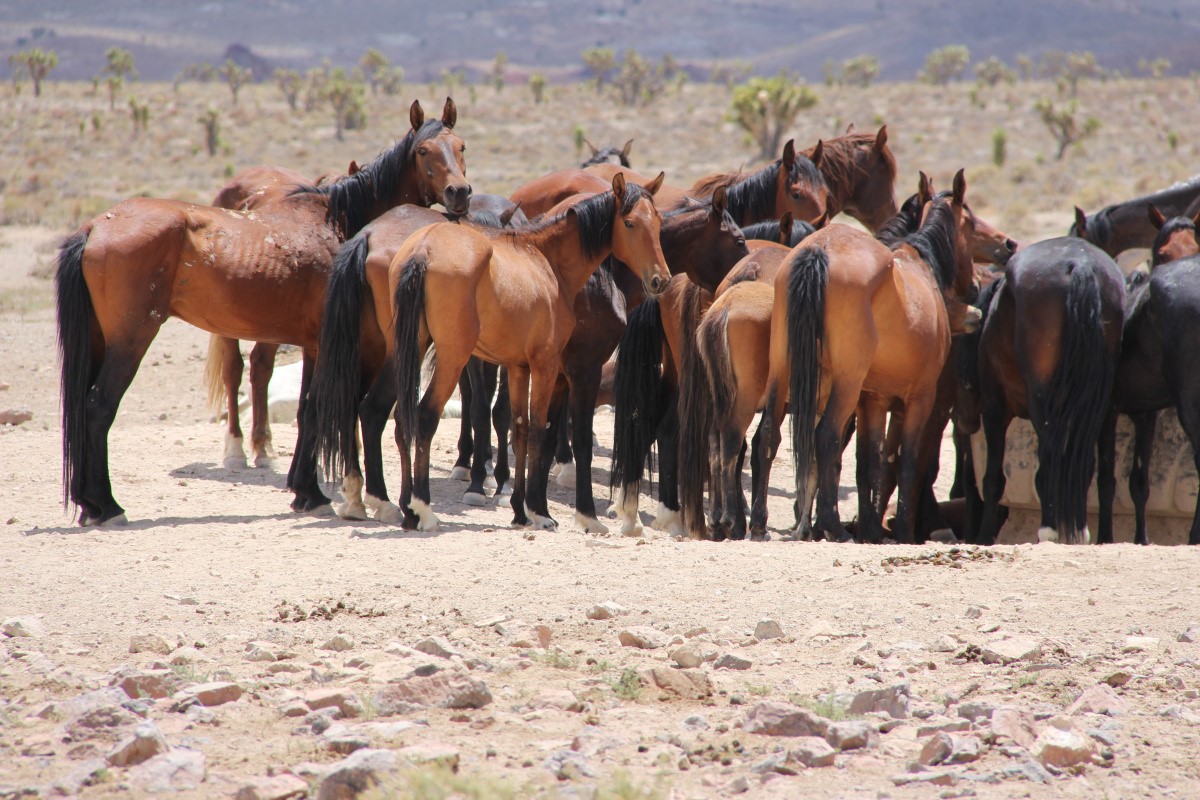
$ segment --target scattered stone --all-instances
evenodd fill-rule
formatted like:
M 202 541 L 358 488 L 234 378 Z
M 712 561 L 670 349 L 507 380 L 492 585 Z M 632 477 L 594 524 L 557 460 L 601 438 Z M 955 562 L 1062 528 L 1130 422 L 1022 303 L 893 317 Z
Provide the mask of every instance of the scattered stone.
M 563 781 L 597 777 L 598 773 L 591 767 L 587 760 L 581 753 L 570 750 L 560 750 L 554 752 L 543 762 L 543 766 L 549 770 L 559 780 Z
M 773 736 L 816 736 L 824 738 L 832 722 L 804 708 L 787 703 L 772 701 L 758 703 L 750 710 L 740 726 L 749 733 Z
M 1041 648 L 1040 644 L 1032 640 L 1021 638 L 1008 638 L 991 642 L 981 648 L 980 658 L 983 662 L 989 664 L 1000 664 L 1004 665 L 1016 662 L 1036 659 L 1041 656 Z
M 282 715 L 289 718 L 293 718 L 306 716 L 311 709 L 303 700 L 293 699 L 283 704 L 280 708 Z
M 434 706 L 455 709 L 475 709 L 482 708 L 492 702 L 492 694 L 484 682 L 462 672 L 454 670 L 446 670 L 427 676 L 416 676 L 388 684 L 374 695 L 374 703 L 380 714 L 386 716 L 407 712 L 411 707 Z
M 837 751 L 823 738 L 816 736 L 801 736 L 788 752 L 786 763 L 791 764 L 798 764 L 808 768 L 814 768 L 830 766 L 834 765 Z
M 39 794 L 53 796 L 57 795 L 68 796 L 78 795 L 84 787 L 93 786 L 101 782 L 104 773 L 108 768 L 107 762 L 101 758 L 89 758 L 62 777 L 51 783 L 47 790 Z M 0 789 L 4 796 L 18 796 L 26 793 L 15 792 L 10 793 Z
M 1177 641 L 1184 643 L 1193 643 L 1200 642 L 1200 624 L 1191 625 L 1177 636 Z
M 256 663 L 268 663 L 278 661 L 276 654 L 262 643 L 251 642 L 247 644 L 247 648 L 243 655 L 244 660 Z
M 1171 704 L 1171 705 L 1164 706 L 1157 711 L 1158 716 L 1184 721 L 1193 724 L 1200 724 L 1200 714 L 1184 706 Z
M 848 704 L 847 711 L 851 714 L 866 714 L 872 712 L 881 712 L 886 713 L 894 719 L 905 719 L 909 717 L 910 692 L 910 684 L 905 680 L 882 688 L 866 690 L 856 693 Z
M 959 646 L 958 641 L 949 635 L 941 635 L 930 644 L 929 649 L 935 652 L 956 652 Z
M 1145 636 L 1127 636 L 1122 647 L 1122 653 L 1128 653 L 1147 652 L 1156 649 L 1159 641 L 1157 637 Z
M 138 716 L 118 705 L 112 705 L 89 709 L 81 714 L 66 726 L 66 731 L 74 741 L 83 741 L 94 738 L 111 736 L 114 731 L 136 724 L 141 721 Z
M 33 416 L 31 411 L 27 409 L 7 409 L 0 412 L 0 425 L 11 425 L 15 426 L 31 420 Z
M 895 786 L 905 786 L 924 783 L 942 786 L 956 786 L 959 777 L 957 771 L 943 770 L 943 771 L 908 773 L 892 776 L 891 780 Z
M 714 664 L 714 669 L 725 670 L 749 670 L 752 666 L 752 662 L 748 659 L 733 653 L 727 653 L 716 660 Z
M 40 620 L 30 617 L 15 617 L 4 620 L 0 625 L 0 632 L 11 638 L 38 638 L 44 635 L 44 627 Z
M 669 643 L 669 639 L 665 634 L 650 626 L 634 626 L 620 631 L 618 635 L 619 642 L 623 646 L 641 649 L 657 649 L 665 646 Z
M 918 763 L 925 766 L 935 766 L 943 764 L 959 764 L 973 762 L 979 759 L 982 751 L 982 742 L 974 736 L 948 733 L 943 732 L 934 735 L 925 743 L 918 757 Z
M 514 620 L 496 625 L 494 630 L 501 635 L 503 643 L 510 647 L 520 649 L 549 648 L 552 638 L 552 630 L 545 624 L 531 625 L 519 620 Z
M 743 794 L 749 791 L 750 787 L 748 780 L 745 776 L 739 776 L 721 788 L 722 793 L 731 795 L 736 794 Z
M 1032 748 L 1033 755 L 1043 766 L 1064 769 L 1081 764 L 1090 763 L 1097 754 L 1097 749 L 1095 741 L 1077 728 L 1068 717 L 1053 717 L 1040 733 Z
M 978 619 L 982 617 L 983 611 L 980 607 L 974 606 L 970 606 L 966 609 L 965 616 L 968 619 Z
M 374 749 L 360 749 L 333 766 L 321 781 L 317 794 L 317 800 L 352 800 L 361 793 L 379 784 L 383 776 L 396 770 L 399 760 L 397 753 L 390 750 Z
M 994 710 L 990 718 L 990 731 L 997 740 L 1008 740 L 1025 749 L 1031 749 L 1036 739 L 1033 716 L 1013 707 L 1001 707 Z
M 573 739 L 570 749 L 588 758 L 597 756 L 614 749 L 624 746 L 627 742 L 621 738 L 594 726 L 587 726 Z
M 160 699 L 171 696 L 179 689 L 180 679 L 174 672 L 168 669 L 139 671 L 121 677 L 116 685 L 128 696 L 135 699 L 146 698 Z
M 917 729 L 917 738 L 921 738 L 943 732 L 950 733 L 965 731 L 971 729 L 972 723 L 970 720 L 962 719 L 957 720 L 949 720 L 921 726 Z
M 693 715 L 684 719 L 683 723 L 683 727 L 690 731 L 701 731 L 710 729 L 710 725 L 705 717 L 698 715 Z
M 867 722 L 859 720 L 849 720 L 831 723 L 828 727 L 825 736 L 827 742 L 833 747 L 841 751 L 853 749 L 859 749 L 867 747 L 872 737 L 875 733 L 875 729 Z
M 583 711 L 583 706 L 574 693 L 567 689 L 551 689 L 540 692 L 529 702 L 528 707 L 535 710 L 542 709 L 549 709 L 567 712 L 579 712 Z
M 990 719 L 995 710 L 994 706 L 990 703 L 982 701 L 975 701 L 966 703 L 960 703 L 957 709 L 957 713 L 961 718 L 973 721 L 981 719 Z
M 120 740 L 108 753 L 106 759 L 109 764 L 116 767 L 126 767 L 139 764 L 168 750 L 167 742 L 153 722 L 145 722 L 137 726 L 133 735 Z
M 153 793 L 196 790 L 206 777 L 205 755 L 197 750 L 177 748 L 155 756 L 130 770 L 128 777 L 131 787 L 138 791 Z
M 512 619 L 511 615 L 504 614 L 483 619 L 475 623 L 475 628 L 490 628 L 508 621 Z
M 698 626 L 689 629 L 683 633 L 686 639 L 690 639 L 709 633 L 708 627 L 702 626 Z
M 1118 695 L 1105 682 L 1086 688 L 1064 712 L 1069 715 L 1076 715 L 1084 713 L 1094 713 L 1115 716 L 1129 711 L 1129 705 L 1127 701 Z
M 1129 683 L 1132 677 L 1130 672 L 1119 670 L 1109 675 L 1104 679 L 1104 683 L 1112 687 L 1117 688 L 1124 686 Z
M 347 732 L 344 727 L 339 725 L 339 730 L 330 729 L 323 736 L 327 748 L 332 752 L 342 755 L 349 755 L 359 750 L 369 747 L 369 739 L 365 735 Z
M 362 715 L 364 711 L 363 704 L 357 695 L 343 689 L 326 689 L 312 692 L 305 696 L 304 702 L 309 710 L 315 711 L 328 708 L 336 708 L 340 713 L 340 718 L 356 718 Z
M 141 634 L 132 636 L 130 641 L 129 652 L 134 654 L 145 652 L 153 653 L 166 656 L 170 654 L 174 648 L 171 647 L 164 638 L 156 634 Z
M 402 759 L 416 765 L 435 764 L 454 772 L 458 771 L 460 759 L 460 752 L 456 747 L 443 743 L 428 741 L 401 748 L 395 752 Z
M 241 785 L 234 796 L 234 800 L 291 800 L 291 798 L 301 798 L 307 794 L 309 787 L 308 783 L 295 775 L 287 774 L 282 774 L 269 777 L 265 777 L 252 779 Z
M 427 637 L 413 646 L 416 651 L 444 659 L 449 659 L 459 654 L 444 637 Z
M 184 691 L 186 698 L 194 698 L 201 705 L 208 707 L 213 707 L 238 700 L 244 693 L 244 689 L 237 683 L 227 682 L 211 682 L 194 686 Z
M 629 613 L 627 609 L 617 603 L 610 601 L 605 601 L 590 608 L 585 612 L 588 619 L 595 620 L 606 620 L 625 615 Z
M 684 670 L 667 667 L 644 670 L 639 675 L 643 685 L 655 687 L 673 696 L 685 699 L 703 699 L 711 696 L 713 692 L 712 682 L 706 674 L 698 670 Z
M 319 647 L 318 649 L 334 651 L 335 652 L 343 652 L 354 648 L 354 643 L 352 639 L 342 634 L 336 634 Z
M 681 668 L 692 669 L 700 667 L 703 663 L 717 660 L 718 653 L 715 648 L 703 642 L 693 640 L 677 648 L 670 653 L 671 660 Z
M 753 634 L 755 639 L 761 640 L 765 640 L 784 637 L 784 633 L 780 624 L 776 621 L 772 619 L 763 619 L 757 623 Z

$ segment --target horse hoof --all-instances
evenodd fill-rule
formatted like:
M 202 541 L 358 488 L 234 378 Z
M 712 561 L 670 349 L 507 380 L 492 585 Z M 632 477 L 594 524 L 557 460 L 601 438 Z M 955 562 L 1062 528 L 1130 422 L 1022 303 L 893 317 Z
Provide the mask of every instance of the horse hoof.
M 687 537 L 679 512 L 667 508 L 664 504 L 660 503 L 656 512 L 656 517 L 651 524 L 654 528 L 665 531 L 674 539 L 683 539 Z
M 576 526 L 586 533 L 592 533 L 605 534 L 609 533 L 609 528 L 594 517 L 584 515 L 577 512 L 575 515 Z
M 624 520 L 620 532 L 621 536 L 635 538 L 644 536 L 644 529 L 640 521 L 632 521 Z
M 492 475 L 488 475 L 483 482 L 483 488 L 490 491 L 495 492 L 497 485 L 497 481 Z
M 460 466 L 455 465 L 451 471 L 449 479 L 466 482 L 470 480 L 470 471 L 468 467 Z
M 556 521 L 551 518 L 534 514 L 530 514 L 530 520 L 534 528 L 542 530 L 551 531 L 557 530 L 558 525 Z
M 306 513 L 311 516 L 321 518 L 331 518 L 335 516 L 335 511 L 331 503 L 327 502 L 306 510 Z
M 928 537 L 930 541 L 945 544 L 955 544 L 959 542 L 951 529 L 946 528 L 932 531 Z
M 121 513 L 99 523 L 99 527 L 104 528 L 121 527 L 128 524 L 127 514 Z
M 463 494 L 462 502 L 466 505 L 474 507 L 484 507 L 488 505 L 488 499 L 484 494 L 469 491 Z
M 275 465 L 275 459 L 271 456 L 263 454 L 255 457 L 254 462 L 254 467 L 258 469 L 273 469 Z
M 245 456 L 226 456 L 223 460 L 223 465 L 225 469 L 232 470 L 243 470 L 248 468 L 248 463 Z
M 496 490 L 495 494 L 497 497 L 506 496 L 511 496 L 513 491 L 512 484 L 510 483 L 507 483 Z
M 565 462 L 560 466 L 555 479 L 558 486 L 566 488 L 574 488 L 576 484 L 576 472 L 574 462 Z
M 413 510 L 418 518 L 416 529 L 423 532 L 434 532 L 438 530 L 439 523 L 439 519 L 428 504 L 420 500 L 413 498 L 411 505 Z
M 1037 538 L 1039 543 L 1057 543 L 1059 539 L 1057 531 L 1055 529 L 1047 527 L 1040 527 L 1037 532 Z
M 365 520 L 369 519 L 368 513 L 363 503 L 355 501 L 349 501 L 336 506 L 336 513 L 339 518 L 347 520 Z
M 404 516 L 403 512 L 396 504 L 386 501 L 378 501 L 377 505 L 374 509 L 374 519 L 380 523 L 392 525 L 404 523 Z

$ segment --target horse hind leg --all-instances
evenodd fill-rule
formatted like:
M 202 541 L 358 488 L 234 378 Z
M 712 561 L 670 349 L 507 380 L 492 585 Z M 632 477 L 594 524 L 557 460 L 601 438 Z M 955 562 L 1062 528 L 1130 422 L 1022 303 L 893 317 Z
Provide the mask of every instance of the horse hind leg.
M 227 406 L 227 428 L 225 437 L 223 461 L 224 467 L 232 470 L 245 469 L 248 465 L 240 419 L 238 397 L 238 390 L 243 376 L 244 364 L 238 340 L 225 337 L 219 337 L 222 382 L 224 386 Z
M 321 490 L 317 472 L 315 420 L 311 419 L 314 409 L 307 400 L 316 358 L 316 349 L 304 349 L 301 384 L 297 415 L 297 441 L 288 476 L 288 486 L 295 494 L 292 506 L 294 511 L 307 513 L 317 517 L 333 516 L 334 512 L 331 501 Z
M 598 520 L 592 488 L 592 469 L 594 414 L 601 376 L 601 364 L 581 371 L 586 373 L 575 380 L 568 391 L 570 417 L 563 423 L 570 422 L 574 453 L 575 521 L 580 530 L 590 533 L 608 533 L 608 527 Z M 561 483 L 562 470 L 559 477 Z
M 490 437 L 488 404 L 490 399 L 486 392 L 483 361 L 473 357 L 468 362 L 464 371 L 465 381 L 469 388 L 463 400 L 462 418 L 470 434 L 468 479 L 469 484 L 461 501 L 468 506 L 481 507 L 488 505 L 484 484 L 486 476 L 486 460 Z M 464 381 L 460 377 L 459 386 L 461 392 Z M 460 438 L 460 459 L 462 442 Z
M 822 530 L 829 541 L 845 543 L 852 539 L 841 522 L 838 507 L 838 492 L 841 469 L 844 430 L 857 404 L 859 389 L 834 385 L 815 430 L 814 445 L 818 484 L 817 493 L 817 527 Z M 861 386 L 861 378 L 854 386 Z
M 458 456 L 450 474 L 450 479 L 458 481 L 470 481 L 471 458 L 473 450 L 472 425 L 471 414 L 474 402 L 472 393 L 471 376 L 477 360 L 473 357 L 459 379 L 458 384 L 461 404 L 460 429 L 457 445 Z
M 652 525 L 655 529 L 666 530 L 672 538 L 679 539 L 685 538 L 687 534 L 683 526 L 678 497 L 678 480 L 679 470 L 678 437 L 679 433 L 678 394 L 676 389 L 668 400 L 667 410 L 659 429 L 658 437 L 659 457 L 659 502 Z
M 411 507 L 418 517 L 417 530 L 431 532 L 438 530 L 440 521 L 432 509 L 429 476 L 432 441 L 437 429 L 443 409 L 451 396 L 470 355 L 469 349 L 464 353 L 457 353 L 446 343 L 439 342 L 437 363 L 428 387 L 418 407 L 417 436 L 413 465 L 413 492 Z M 473 345 L 473 340 L 466 347 Z
M 363 468 L 366 482 L 364 504 L 377 521 L 386 524 L 401 524 L 404 519 L 403 510 L 389 499 L 383 472 L 382 451 L 382 438 L 389 414 L 396 401 L 396 380 L 391 368 L 394 362 L 388 358 L 360 403 L 359 414 L 362 437 Z
M 250 354 L 250 374 L 252 421 L 252 430 L 251 441 L 255 468 L 270 468 L 276 458 L 271 432 L 268 393 L 270 381 L 273 375 L 275 359 L 279 346 L 271 343 L 256 343 Z
M 496 383 L 496 397 L 491 414 L 493 429 L 496 435 L 497 447 L 492 478 L 496 497 L 512 493 L 511 472 L 509 466 L 509 437 L 512 421 L 512 415 L 508 373 L 505 369 L 498 372 Z

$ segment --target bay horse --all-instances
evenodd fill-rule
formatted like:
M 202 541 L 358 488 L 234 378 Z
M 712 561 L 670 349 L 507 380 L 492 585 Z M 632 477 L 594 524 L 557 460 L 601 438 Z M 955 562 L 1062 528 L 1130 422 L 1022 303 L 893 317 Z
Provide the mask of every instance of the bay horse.
M 1108 410 L 1121 346 L 1125 299 L 1124 278 L 1112 258 L 1090 242 L 1074 236 L 1044 240 L 1017 251 L 1006 267 L 1004 275 L 990 290 L 977 349 L 965 352 L 966 379 L 978 389 L 977 403 L 987 444 L 987 460 L 983 483 L 983 511 L 978 529 L 973 526 L 974 513 L 969 513 L 967 542 L 994 545 L 1000 526 L 1000 500 L 1006 482 L 1003 469 L 1006 430 L 1013 416 L 1030 418 L 1038 438 L 1039 467 L 1034 482 L 1042 506 L 1039 539 L 1075 543 L 1087 540 L 1086 496 L 1095 468 L 1096 445 Z M 1087 230 L 1080 212 L 1078 231 Z
M 1181 216 L 1194 217 L 1200 210 L 1200 174 L 1155 193 L 1107 206 L 1091 216 L 1078 214 L 1067 235 L 1085 238 L 1115 259 L 1122 252 L 1129 249 L 1151 247 L 1159 230 L 1150 221 L 1149 208 L 1154 205 L 1165 218 Z
M 652 200 L 662 181 L 662 175 L 644 188 L 615 176 L 611 190 L 573 205 L 563 214 L 515 232 L 487 232 L 440 222 L 409 237 L 394 258 L 388 275 L 394 310 L 393 341 L 398 398 L 395 417 L 403 471 L 400 505 L 406 512 L 405 524 L 434 531 L 439 523 L 430 506 L 429 477 L 430 444 L 443 407 L 471 354 L 508 367 L 515 445 L 514 524 L 552 528 L 543 480 L 534 465 L 539 464 L 551 398 L 561 366 L 562 352 L 574 327 L 573 298 L 610 252 L 635 270 L 650 295 L 659 293 L 669 278 L 659 240 L 661 217 Z M 431 344 L 437 347 L 437 361 L 428 387 L 418 404 L 421 359 Z M 415 438 L 415 460 L 409 447 Z
M 580 169 L 599 164 L 617 164 L 627 168 L 631 166 L 629 155 L 633 141 L 632 138 L 626 141 L 623 147 L 608 146 L 603 148 L 598 148 L 585 138 L 584 142 L 591 152 L 590 157 L 580 164 Z
M 410 111 L 412 130 L 358 173 L 322 186 L 307 186 L 259 211 L 244 213 L 170 200 L 132 198 L 87 222 L 61 246 L 56 266 L 56 299 L 62 387 L 64 500 L 79 506 L 81 525 L 124 522 L 124 511 L 113 496 L 109 477 L 107 436 L 120 401 L 162 323 L 171 315 L 222 336 L 299 345 L 306 352 L 296 455 L 305 451 L 308 433 L 303 423 L 305 396 L 315 354 L 327 276 L 339 243 L 403 198 L 432 192 L 451 198 L 454 208 L 464 208 L 471 191 L 463 173 L 463 141 L 452 131 L 457 111 L 448 98 L 441 121 L 425 120 L 417 102 Z M 320 490 L 315 470 L 296 470 L 296 458 L 287 484 L 295 492 L 294 510 L 327 514 L 329 501 Z
M 1135 271 L 1126 278 L 1125 324 L 1112 392 L 1112 406 L 1099 439 L 1099 525 L 1097 543 L 1112 543 L 1112 507 L 1115 490 L 1115 429 L 1117 413 L 1128 414 L 1134 422 L 1134 453 L 1128 483 L 1135 510 L 1135 544 L 1149 544 L 1145 522 L 1145 509 L 1149 494 L 1149 465 L 1158 411 L 1176 406 L 1180 423 L 1190 442 L 1196 467 L 1200 469 L 1200 386 L 1194 365 L 1200 342 L 1200 250 L 1197 231 L 1200 215 L 1168 218 L 1155 206 L 1149 205 L 1148 219 L 1159 231 L 1152 248 L 1151 274 Z M 1200 546 L 1200 504 L 1193 516 L 1188 543 Z
M 900 542 L 912 542 L 911 515 L 916 503 L 920 436 L 934 404 L 938 380 L 949 348 L 951 330 L 965 328 L 972 310 L 964 301 L 973 291 L 973 266 L 969 242 L 974 218 L 965 202 L 966 182 L 962 169 L 955 175 L 952 193 L 935 196 L 924 208 L 922 226 L 891 249 L 871 236 L 842 225 L 831 225 L 812 235 L 789 255 L 776 275 L 766 390 L 750 529 L 752 537 L 765 537 L 767 487 L 785 403 L 793 415 L 793 457 L 796 474 L 799 539 L 811 536 L 812 462 L 816 459 L 817 528 L 833 541 L 850 540 L 839 518 L 837 504 L 843 434 L 852 414 L 857 413 L 859 472 L 858 481 L 861 536 L 869 541 L 880 541 L 882 530 L 883 443 L 888 411 L 902 410 L 903 422 L 898 474 L 899 504 L 892 535 Z

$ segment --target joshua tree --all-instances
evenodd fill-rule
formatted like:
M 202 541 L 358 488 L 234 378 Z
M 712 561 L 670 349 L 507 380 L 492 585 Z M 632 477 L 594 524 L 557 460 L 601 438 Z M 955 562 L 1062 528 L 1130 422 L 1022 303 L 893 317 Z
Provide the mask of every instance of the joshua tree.
M 34 48 L 19 52 L 9 57 L 9 62 L 14 71 L 22 70 L 28 73 L 33 83 L 35 97 L 40 97 L 42 83 L 48 75 L 58 64 L 58 56 L 55 51 L 38 48 Z
M 799 112 L 817 104 L 819 97 L 793 76 L 783 72 L 771 78 L 756 77 L 735 88 L 729 118 L 742 127 L 758 146 L 760 156 L 765 159 L 775 157 L 779 151 L 785 130 L 790 126 Z
M 369 48 L 360 59 L 358 63 L 364 77 L 371 89 L 372 94 L 378 93 L 380 81 L 383 72 L 389 68 L 390 62 L 380 51 L 374 48 Z
M 1068 148 L 1073 144 L 1080 143 L 1095 134 L 1101 127 L 1101 121 L 1091 115 L 1081 122 L 1078 118 L 1078 105 L 1076 100 L 1072 99 L 1064 107 L 1058 108 L 1047 98 L 1043 97 L 1036 102 L 1035 108 L 1044 124 L 1055 138 L 1058 144 L 1056 160 L 1063 159 Z
M 543 73 L 533 73 L 529 79 L 529 86 L 536 104 L 543 103 L 545 91 L 547 84 L 547 80 Z
M 238 94 L 241 88 L 253 79 L 253 71 L 247 67 L 242 67 L 231 59 L 227 59 L 219 69 L 219 73 L 225 80 L 231 92 L 234 106 L 238 105 Z
M 970 62 L 970 53 L 968 47 L 961 45 L 950 45 L 933 51 L 926 57 L 925 66 L 919 76 L 923 81 L 936 85 L 944 85 L 961 77 Z
M 303 80 L 298 71 L 291 69 L 277 68 L 273 74 L 275 82 L 284 96 L 289 107 L 293 111 L 298 111 L 298 99 L 303 86 Z
M 198 122 L 205 128 L 205 138 L 207 151 L 210 157 L 215 156 L 220 144 L 220 113 L 216 108 L 210 107 L 198 118 Z
M 586 67 L 591 74 L 596 91 L 599 92 L 603 86 L 611 77 L 616 67 L 616 59 L 615 52 L 609 48 L 593 48 L 582 51 L 581 57 Z

